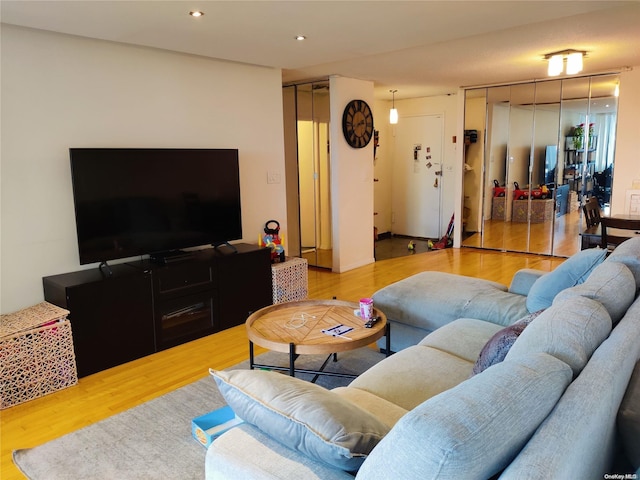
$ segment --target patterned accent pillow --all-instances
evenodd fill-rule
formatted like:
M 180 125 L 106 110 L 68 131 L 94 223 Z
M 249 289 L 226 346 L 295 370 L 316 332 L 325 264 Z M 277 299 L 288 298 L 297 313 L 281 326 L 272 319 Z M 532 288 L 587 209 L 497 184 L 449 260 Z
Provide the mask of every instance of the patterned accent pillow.
M 532 321 L 544 311 L 543 309 L 525 316 L 513 324 L 495 333 L 485 345 L 481 351 L 472 371 L 472 376 L 482 372 L 487 368 L 495 364 L 503 361 L 509 350 L 522 332 Z

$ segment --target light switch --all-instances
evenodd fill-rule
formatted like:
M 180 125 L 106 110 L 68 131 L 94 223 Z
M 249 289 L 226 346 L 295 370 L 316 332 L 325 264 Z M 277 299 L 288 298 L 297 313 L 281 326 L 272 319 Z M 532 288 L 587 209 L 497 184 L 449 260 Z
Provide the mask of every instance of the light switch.
M 279 184 L 281 181 L 281 176 L 279 172 L 275 171 L 268 171 L 267 174 L 267 183 L 270 184 Z

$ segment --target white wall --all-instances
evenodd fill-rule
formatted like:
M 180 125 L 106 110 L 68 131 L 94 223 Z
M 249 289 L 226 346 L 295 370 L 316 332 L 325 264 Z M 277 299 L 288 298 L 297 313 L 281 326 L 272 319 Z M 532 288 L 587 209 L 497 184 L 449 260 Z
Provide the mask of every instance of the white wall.
M 244 239 L 255 244 L 265 221 L 278 218 L 286 231 L 281 70 L 256 67 L 152 49 L 2 25 L 1 40 L 1 138 L 1 283 L 0 311 L 6 313 L 43 301 L 42 277 L 96 266 L 79 266 L 68 152 L 69 147 L 134 147 L 239 148 Z M 281 173 L 280 184 L 267 184 L 267 171 Z
M 354 149 L 348 145 L 342 132 L 342 117 L 345 106 L 353 99 L 363 99 L 372 109 L 374 104 L 372 82 L 363 81 L 340 77 L 330 77 L 330 103 L 331 119 L 330 126 L 331 182 L 333 242 L 333 271 L 342 272 L 374 262 L 373 223 L 373 140 L 364 148 Z M 378 121 L 374 115 L 374 125 Z
M 620 86 L 617 135 L 612 188 L 611 214 L 618 214 L 625 213 L 625 200 L 628 189 L 640 189 L 640 123 L 639 119 L 640 113 L 640 65 L 620 74 Z

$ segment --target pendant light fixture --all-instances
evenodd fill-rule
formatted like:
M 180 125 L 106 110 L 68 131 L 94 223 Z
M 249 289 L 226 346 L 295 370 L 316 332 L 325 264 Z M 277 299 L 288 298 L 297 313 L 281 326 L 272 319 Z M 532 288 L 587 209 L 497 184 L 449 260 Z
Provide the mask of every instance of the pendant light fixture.
M 392 94 L 392 107 L 390 110 L 389 120 L 390 124 L 397 124 L 398 122 L 398 112 L 396 108 L 395 107 L 395 94 L 398 90 L 389 90 Z

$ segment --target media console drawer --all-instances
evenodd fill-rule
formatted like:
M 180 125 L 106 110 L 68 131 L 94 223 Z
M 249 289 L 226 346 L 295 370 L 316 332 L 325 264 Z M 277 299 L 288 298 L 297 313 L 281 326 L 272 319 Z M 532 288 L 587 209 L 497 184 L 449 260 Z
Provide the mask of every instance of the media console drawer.
M 212 270 L 209 264 L 188 261 L 180 264 L 175 264 L 168 267 L 166 266 L 154 270 L 154 275 L 157 279 L 158 293 L 163 294 L 167 294 L 182 291 L 188 289 L 196 289 L 196 287 L 207 287 L 211 288 L 213 281 Z

